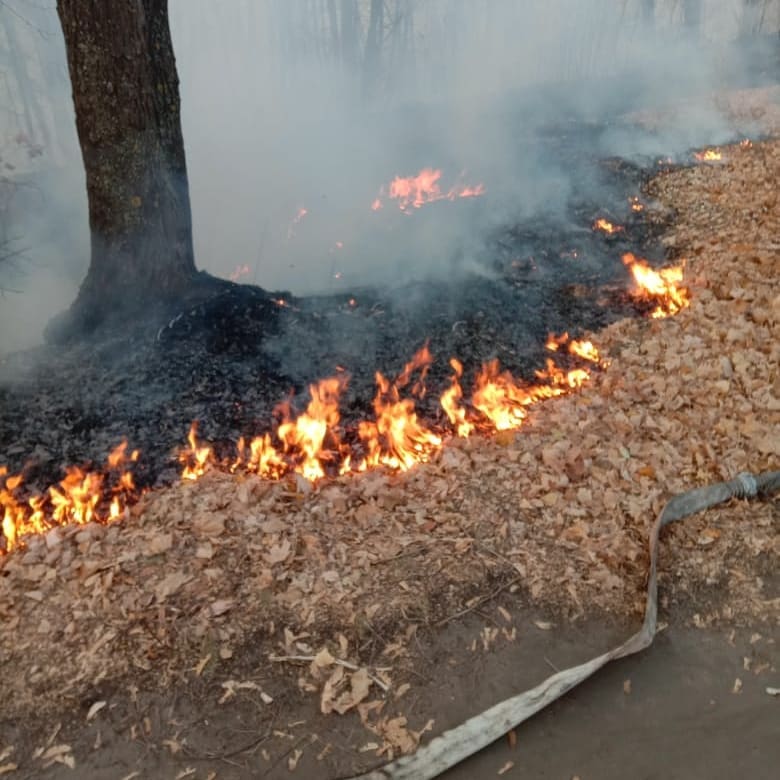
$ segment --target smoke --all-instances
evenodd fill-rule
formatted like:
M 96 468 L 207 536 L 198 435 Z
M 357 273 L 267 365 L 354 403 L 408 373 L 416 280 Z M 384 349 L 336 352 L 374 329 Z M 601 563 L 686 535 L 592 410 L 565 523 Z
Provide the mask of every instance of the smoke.
M 740 131 L 707 96 L 715 91 L 755 80 L 755 60 L 730 43 L 741 33 L 778 30 L 780 18 L 777 0 L 745 5 L 742 0 L 526 0 L 391 0 L 336 0 L 332 2 L 170 0 L 170 18 L 181 84 L 182 118 L 190 183 L 197 266 L 214 274 L 300 294 L 347 291 L 363 285 L 402 285 L 410 279 L 489 271 L 484 259 L 492 230 L 538 216 L 563 220 L 582 170 L 548 144 L 548 128 L 575 122 L 609 125 L 582 155 L 675 156 L 690 147 L 722 142 Z M 42 116 L 48 141 L 42 157 L 27 166 L 39 200 L 14 207 L 16 233 L 21 234 L 30 260 L 15 282 L 25 293 L 0 300 L 1 350 L 37 339 L 47 318 L 70 302 L 87 266 L 88 244 L 85 191 L 66 82 L 52 85 Z M 31 10 L 25 2 L 17 9 L 47 33 L 39 38 L 3 6 L 4 23 L 27 35 L 28 69 L 41 89 L 51 81 L 45 68 L 66 72 L 61 35 L 53 8 Z M 404 214 L 386 193 L 395 176 L 413 176 L 426 166 L 442 170 L 441 187 L 484 184 L 484 196 L 436 202 Z M 647 128 L 626 118 L 633 110 L 666 107 L 666 123 Z M 9 140 L 20 130 L 20 112 L 4 114 L 2 137 Z M 0 102 L 19 107 L 19 89 L 10 86 Z M 383 209 L 370 208 L 381 193 Z

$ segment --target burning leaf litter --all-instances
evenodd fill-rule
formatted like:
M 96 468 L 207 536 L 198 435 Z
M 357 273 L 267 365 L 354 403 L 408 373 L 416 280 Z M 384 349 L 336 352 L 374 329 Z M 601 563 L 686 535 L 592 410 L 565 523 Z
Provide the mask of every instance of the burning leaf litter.
M 372 203 L 371 210 L 378 211 L 383 208 L 383 200 L 385 196 L 396 202 L 399 209 L 407 214 L 426 205 L 437 201 L 479 197 L 485 194 L 485 188 L 483 184 L 471 185 L 456 183 L 446 191 L 442 190 L 440 181 L 443 173 L 440 169 L 424 168 L 416 175 L 405 177 L 397 176 L 390 182 L 386 192 L 384 186 Z
M 616 225 L 610 221 L 604 218 L 598 218 L 593 225 L 593 230 L 598 230 L 611 235 L 623 231 L 623 227 L 619 225 Z
M 641 607 L 645 571 L 644 544 L 648 522 L 665 495 L 733 473 L 777 468 L 778 404 L 773 372 L 778 360 L 780 301 L 766 280 L 776 272 L 777 210 L 769 207 L 780 166 L 780 142 L 755 144 L 762 154 L 736 149 L 723 166 L 694 168 L 665 175 L 651 185 L 652 195 L 679 209 L 678 248 L 685 247 L 695 294 L 675 319 L 616 322 L 598 335 L 599 358 L 611 360 L 610 371 L 594 373 L 583 393 L 529 408 L 523 436 L 455 439 L 424 468 L 397 474 L 371 470 L 358 479 L 335 476 L 309 492 L 294 472 L 272 482 L 251 473 L 211 473 L 150 494 L 128 510 L 132 523 L 59 527 L 27 539 L 25 548 L 0 559 L 1 659 L 6 670 L 7 716 L 28 723 L 46 707 L 76 704 L 100 682 L 131 679 L 151 689 L 190 679 L 199 660 L 211 654 L 207 670 L 221 696 L 223 681 L 240 679 L 218 649 L 252 644 L 253 652 L 312 655 L 321 646 L 361 669 L 369 656 L 390 667 L 391 691 L 415 669 L 413 638 L 418 627 L 455 615 L 486 581 L 515 578 L 527 600 L 573 615 L 590 608 L 630 614 Z M 776 507 L 735 504 L 668 532 L 672 540 L 661 559 L 666 598 L 680 604 L 695 590 L 700 622 L 772 620 L 772 603 L 760 576 L 760 564 L 776 546 Z M 414 750 L 416 734 L 405 721 L 380 713 L 385 702 L 364 700 L 355 707 L 378 738 L 371 750 Z M 278 701 L 284 687 L 278 673 L 264 672 L 254 681 Z M 242 607 L 213 613 L 211 604 L 230 600 Z M 721 532 L 710 545 L 697 543 L 707 528 Z M 381 626 L 382 644 L 370 639 Z
M 447 433 L 466 438 L 475 432 L 510 431 L 519 428 L 527 417 L 528 407 L 543 400 L 559 397 L 581 388 L 591 377 L 590 367 L 563 369 L 551 359 L 535 374 L 540 383 L 518 381 L 495 360 L 485 363 L 477 375 L 470 405 L 463 404 L 462 365 L 455 357 L 449 360 L 454 372 L 450 387 L 441 395 L 440 404 L 453 430 L 432 430 L 417 415 L 414 399 L 426 395 L 425 378 L 434 359 L 426 345 L 418 351 L 393 381 L 376 372 L 377 391 L 373 404 L 376 419 L 359 422 L 356 448 L 343 441 L 338 402 L 349 380 L 345 372 L 309 385 L 311 399 L 305 411 L 295 418 L 288 402 L 276 407 L 281 421 L 274 432 L 237 442 L 235 459 L 221 465 L 232 472 L 240 470 L 269 479 L 279 479 L 292 472 L 312 482 L 330 475 L 342 475 L 380 467 L 403 472 L 430 459 L 443 448 Z M 124 516 L 127 504 L 138 498 L 131 470 L 124 468 L 139 459 L 139 451 L 126 455 L 127 442 L 122 442 L 108 457 L 106 471 L 86 471 L 76 466 L 68 468 L 66 477 L 43 494 L 19 498 L 23 480 L 22 474 L 9 475 L 6 466 L 0 466 L 0 504 L 6 553 L 19 545 L 23 535 L 44 534 L 56 526 L 114 521 Z M 690 303 L 680 266 L 656 271 L 629 253 L 622 258 L 634 273 L 637 299 L 658 304 L 650 316 L 658 318 L 676 313 Z M 195 481 L 217 462 L 211 447 L 198 441 L 196 420 L 187 435 L 188 446 L 178 454 L 184 480 Z M 567 342 L 567 353 L 575 358 L 605 368 L 592 341 L 570 341 L 567 333 L 557 339 L 551 335 L 546 347 L 553 352 Z M 411 384 L 408 397 L 400 395 Z M 286 306 L 287 302 L 279 298 L 277 305 Z
M 717 149 L 707 149 L 701 152 L 695 152 L 693 155 L 694 159 L 700 162 L 715 162 L 723 160 L 723 156 L 721 151 Z

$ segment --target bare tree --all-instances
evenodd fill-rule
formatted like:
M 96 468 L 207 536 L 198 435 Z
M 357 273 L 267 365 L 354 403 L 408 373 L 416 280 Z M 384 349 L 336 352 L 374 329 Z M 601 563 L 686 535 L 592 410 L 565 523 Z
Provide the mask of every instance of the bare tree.
M 167 0 L 58 0 L 57 7 L 64 35 L 79 139 L 86 175 L 91 237 L 91 260 L 87 276 L 68 315 L 49 331 L 49 337 L 66 336 L 76 331 L 94 329 L 111 314 L 137 311 L 144 306 L 178 297 L 192 284 L 196 276 L 193 252 L 189 191 L 180 118 L 179 86 L 169 26 Z
M 380 75 L 382 46 L 384 33 L 384 0 L 371 0 L 368 26 L 364 50 L 363 71 L 363 93 L 365 97 L 371 94 Z
M 702 0 L 682 0 L 683 18 L 683 24 L 692 34 L 697 34 L 701 31 L 702 15 Z

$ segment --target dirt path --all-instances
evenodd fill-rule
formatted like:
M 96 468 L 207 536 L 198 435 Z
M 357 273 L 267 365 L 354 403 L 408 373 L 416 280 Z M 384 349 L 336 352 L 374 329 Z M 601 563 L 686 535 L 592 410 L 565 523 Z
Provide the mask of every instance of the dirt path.
M 646 653 L 614 664 L 506 737 L 444 776 L 450 780 L 497 777 L 620 780 L 627 778 L 732 779 L 740 775 L 758 780 L 771 777 L 780 759 L 777 700 L 765 691 L 778 685 L 778 631 L 685 628 L 686 615 L 679 615 Z M 65 722 L 53 745 L 74 735 L 73 753 L 79 757 L 76 771 L 83 780 L 121 780 L 125 778 L 244 780 L 250 778 L 321 780 L 346 776 L 363 763 L 353 750 L 372 741 L 354 714 L 335 722 L 320 715 L 309 697 L 302 697 L 265 708 L 248 688 L 229 703 L 215 706 L 216 690 L 197 698 L 172 690 L 157 697 L 141 696 L 136 705 L 121 705 L 119 695 L 85 726 L 78 725 L 85 712 L 74 713 L 74 723 Z M 423 640 L 418 649 L 418 686 L 399 707 L 413 724 L 436 718 L 437 729 L 453 726 L 501 699 L 535 684 L 553 670 L 586 660 L 624 636 L 629 627 L 602 620 L 548 627 L 550 616 L 514 609 L 511 623 L 519 629 L 513 641 L 500 637 L 484 646 L 486 631 L 505 622 L 502 610 L 511 611 L 510 598 L 446 628 L 430 645 Z M 57 764 L 46 770 L 27 768 L 13 777 L 72 780 L 75 771 Z M 303 751 L 293 773 L 287 765 L 298 749 Z
M 519 779 L 574 778 L 608 780 L 640 779 L 731 780 L 736 777 L 773 778 L 780 759 L 780 717 L 777 700 L 766 693 L 766 686 L 778 684 L 776 632 L 772 644 L 763 637 L 750 645 L 750 631 L 740 631 L 731 642 L 726 631 L 670 627 L 644 655 L 619 661 L 516 730 L 516 747 L 504 739 L 443 776 L 449 780 L 496 777 L 509 761 L 514 765 L 502 776 Z M 564 666 L 579 657 L 572 638 L 562 645 L 554 640 L 544 653 Z M 774 672 L 757 675 L 744 669 L 745 657 L 755 665 L 757 657 L 773 660 Z M 736 680 L 742 681 L 739 693 L 733 693 Z M 503 676 L 511 677 L 507 667 Z

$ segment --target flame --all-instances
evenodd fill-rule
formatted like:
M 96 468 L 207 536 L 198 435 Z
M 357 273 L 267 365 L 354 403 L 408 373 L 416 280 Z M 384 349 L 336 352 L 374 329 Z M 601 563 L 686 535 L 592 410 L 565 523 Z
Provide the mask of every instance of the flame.
M 129 462 L 137 462 L 139 455 L 137 449 L 127 456 L 127 442 L 123 441 L 108 455 L 105 472 L 89 471 L 73 465 L 66 469 L 66 476 L 56 485 L 49 488 L 45 493 L 31 496 L 25 500 L 19 493 L 24 484 L 22 474 L 9 475 L 6 466 L 0 467 L 0 508 L 2 512 L 2 526 L 6 552 L 20 546 L 22 537 L 29 534 L 43 534 L 56 525 L 83 524 L 94 521 L 109 522 L 122 516 L 128 499 L 137 493 L 132 474 L 127 470 L 119 474 L 113 487 L 105 487 L 109 476 L 125 466 Z
M 497 431 L 519 429 L 527 415 L 526 407 L 540 400 L 561 395 L 566 392 L 561 386 L 539 385 L 526 385 L 515 381 L 510 372 L 501 371 L 498 360 L 494 359 L 484 364 L 477 376 L 472 401 L 473 406 L 489 419 Z M 536 374 L 542 379 L 548 378 L 546 371 Z M 548 363 L 548 369 L 553 364 L 551 359 Z
M 442 176 L 442 170 L 425 167 L 415 176 L 404 177 L 396 176 L 391 182 L 388 189 L 388 197 L 397 201 L 400 209 L 406 213 L 430 203 L 441 200 L 454 200 L 458 198 L 472 198 L 484 195 L 485 189 L 484 184 L 470 185 L 454 185 L 446 192 L 441 189 L 440 180 Z M 384 188 L 381 188 L 378 196 L 372 203 L 371 209 L 378 212 L 383 206 Z
M 568 332 L 564 332 L 561 336 L 556 336 L 552 333 L 548 334 L 548 339 L 545 345 L 546 349 L 554 352 L 558 351 L 560 347 L 568 343 L 568 352 L 571 354 L 591 362 L 600 363 L 601 358 L 598 350 L 591 341 L 583 340 L 575 340 L 569 341 L 569 336 Z
M 412 389 L 413 394 L 423 398 L 425 391 L 424 380 L 433 358 L 425 345 L 406 365 L 394 382 L 390 382 L 378 371 L 375 376 L 378 389 L 373 403 L 376 421 L 363 421 L 359 423 L 358 434 L 367 453 L 358 470 L 362 471 L 368 468 L 383 465 L 396 470 L 406 471 L 417 463 L 428 461 L 434 451 L 442 446 L 442 438 L 427 428 L 418 420 L 413 399 L 400 397 L 400 390 L 409 383 L 414 372 L 419 371 L 420 375 Z
M 588 361 L 598 364 L 601 360 L 599 351 L 591 341 L 587 340 L 579 341 L 575 340 L 570 343 L 568 348 L 570 353 Z
M 723 159 L 722 153 L 717 149 L 708 149 L 702 152 L 695 152 L 693 155 L 696 160 L 702 162 L 706 162 L 719 161 Z
M 594 222 L 593 227 L 594 230 L 600 230 L 608 234 L 613 234 L 623 230 L 623 226 L 616 225 L 604 218 L 599 218 Z
M 643 260 L 636 258 L 632 253 L 627 253 L 622 256 L 623 263 L 631 270 L 638 289 L 633 293 L 636 299 L 655 302 L 657 307 L 650 313 L 652 318 L 663 318 L 677 313 L 690 304 L 690 294 L 687 288 L 681 285 L 683 278 L 683 271 L 682 266 L 675 266 L 655 271 Z
M 553 333 L 548 334 L 548 339 L 545 344 L 545 348 L 551 351 L 558 351 L 560 346 L 567 343 L 569 339 L 569 335 L 568 332 L 564 332 L 561 336 L 556 337 Z
M 278 427 L 278 436 L 283 443 L 285 453 L 295 453 L 296 464 L 293 469 L 310 481 L 325 477 L 325 472 L 321 462 L 335 459 L 339 450 L 339 442 L 335 430 L 339 421 L 338 398 L 346 386 L 347 378 L 344 374 L 322 380 L 310 386 L 311 400 L 306 410 L 294 421 L 289 418 L 289 406 L 285 411 L 286 420 Z M 269 461 L 273 469 L 278 465 L 270 447 L 270 442 L 267 436 L 263 438 L 261 451 Z M 332 439 L 333 449 L 326 449 L 324 445 L 328 437 Z
M 455 358 L 451 358 L 449 362 L 454 371 L 450 386 L 441 396 L 440 403 L 450 421 L 455 428 L 458 436 L 466 438 L 474 431 L 474 424 L 466 420 L 466 410 L 461 404 L 463 394 L 460 381 L 463 371 L 462 364 Z
M 632 211 L 636 212 L 640 212 L 644 210 L 644 205 L 637 196 L 631 196 L 629 200 Z
M 402 471 L 429 460 L 443 445 L 442 432 L 429 429 L 417 416 L 414 399 L 426 396 L 425 381 L 433 359 L 426 343 L 408 362 L 393 382 L 376 372 L 377 391 L 373 403 L 375 419 L 361 421 L 356 430 L 364 456 L 356 468 L 353 464 L 355 454 L 339 437 L 339 400 L 349 380 L 345 372 L 310 385 L 311 399 L 305 411 L 294 419 L 288 403 L 279 407 L 283 418 L 274 435 L 268 432 L 249 441 L 239 439 L 237 457 L 227 466 L 232 473 L 240 468 L 274 480 L 294 471 L 312 482 L 329 474 L 346 474 L 380 466 Z M 126 513 L 127 504 L 139 494 L 128 465 L 139 460 L 137 449 L 128 454 L 127 441 L 123 441 L 108 455 L 105 469 L 94 471 L 74 466 L 67 468 L 65 478 L 42 494 L 23 496 L 23 475 L 9 473 L 7 466 L 0 465 L 0 507 L 6 552 L 22 546 L 24 535 L 45 533 L 56 525 L 111 522 Z M 484 363 L 477 375 L 470 405 L 464 404 L 461 383 L 463 365 L 451 357 L 451 384 L 439 399 L 455 434 L 464 438 L 476 431 L 518 429 L 526 418 L 528 405 L 573 392 L 590 379 L 590 372 L 583 366 L 567 370 L 548 358 L 545 369 L 536 372 L 537 384 L 516 381 L 509 371 L 502 371 L 497 359 Z M 651 317 L 667 317 L 690 305 L 690 292 L 682 285 L 682 266 L 655 271 L 644 261 L 627 252 L 621 259 L 633 274 L 637 287 L 635 298 L 656 304 Z M 196 480 L 217 462 L 212 448 L 197 441 L 197 422 L 192 423 L 187 438 L 188 446 L 179 453 L 183 479 Z M 565 347 L 571 356 L 605 367 L 597 347 L 590 340 L 571 340 L 567 332 L 559 336 L 550 333 L 545 347 L 558 354 Z M 408 386 L 408 397 L 400 397 Z M 276 304 L 287 305 L 281 298 Z
M 198 425 L 197 421 L 193 421 L 190 428 L 187 438 L 189 445 L 189 449 L 182 450 L 179 454 L 179 462 L 183 465 L 182 478 L 188 480 L 196 480 L 205 473 L 209 464 L 213 459 L 213 453 L 211 448 L 207 446 L 199 446 L 197 439 L 197 431 Z

